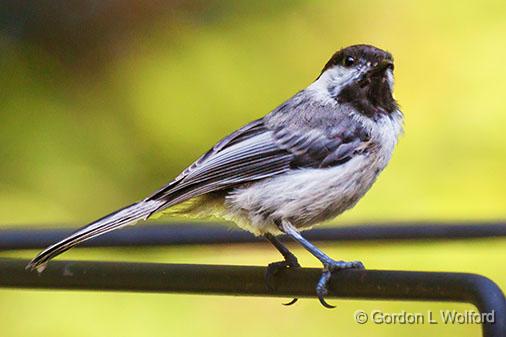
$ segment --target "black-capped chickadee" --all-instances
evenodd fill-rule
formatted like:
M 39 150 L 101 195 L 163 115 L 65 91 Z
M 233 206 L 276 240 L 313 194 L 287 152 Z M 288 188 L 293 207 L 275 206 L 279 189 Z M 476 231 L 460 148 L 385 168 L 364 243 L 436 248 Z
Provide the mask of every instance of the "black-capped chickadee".
M 216 215 L 235 222 L 239 227 L 270 240 L 284 257 L 284 261 L 270 264 L 270 271 L 274 272 L 280 268 L 299 267 L 296 257 L 275 236 L 284 233 L 299 243 L 323 263 L 323 272 L 316 288 L 318 297 L 324 306 L 329 306 L 324 300 L 331 271 L 349 268 L 363 268 L 362 263 L 333 260 L 301 236 L 300 231 L 338 215 L 353 206 L 365 194 L 388 163 L 402 129 L 403 116 L 392 95 L 393 85 L 393 59 L 390 53 L 369 45 L 355 45 L 337 51 L 326 64 L 317 79 L 305 89 L 296 94 L 264 117 L 248 124 L 224 138 L 167 185 L 145 199 L 97 220 L 44 250 L 31 261 L 27 268 L 42 271 L 49 260 L 84 241 L 138 221 L 147 219 L 156 212 L 169 211 L 196 216 Z

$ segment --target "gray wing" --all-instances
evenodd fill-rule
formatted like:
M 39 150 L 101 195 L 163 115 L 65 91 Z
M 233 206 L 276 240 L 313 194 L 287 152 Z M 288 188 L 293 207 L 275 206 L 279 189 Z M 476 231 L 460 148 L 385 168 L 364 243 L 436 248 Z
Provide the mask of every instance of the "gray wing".
M 219 142 L 210 150 L 185 170 L 170 183 L 145 200 L 164 200 L 165 202 L 157 211 L 171 206 L 194 197 L 207 193 L 236 187 L 242 184 L 256 181 L 288 172 L 290 170 L 301 168 L 323 168 L 339 165 L 350 159 L 353 153 L 364 148 L 367 138 L 362 130 L 349 130 L 349 123 L 346 129 L 335 129 L 330 136 L 317 129 L 299 130 L 279 127 L 273 130 L 266 126 L 263 119 L 259 119 L 236 131 Z
M 89 224 L 68 237 L 50 246 L 36 256 L 26 268 L 41 270 L 49 260 L 78 244 L 92 238 L 147 218 L 153 213 L 194 197 L 211 192 L 233 188 L 243 184 L 286 173 L 291 170 L 307 168 L 322 168 L 341 165 L 359 151 L 367 151 L 368 141 L 367 134 L 344 117 L 339 125 L 324 130 L 307 128 L 302 129 L 287 125 L 280 127 L 267 127 L 263 119 L 252 122 L 222 140 L 166 186 L 141 202 L 133 204 Z

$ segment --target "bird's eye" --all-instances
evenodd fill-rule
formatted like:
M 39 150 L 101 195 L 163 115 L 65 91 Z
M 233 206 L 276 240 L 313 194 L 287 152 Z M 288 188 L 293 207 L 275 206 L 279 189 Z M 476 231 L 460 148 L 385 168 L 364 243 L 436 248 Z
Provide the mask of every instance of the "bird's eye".
M 355 58 L 352 57 L 352 56 L 349 56 L 345 57 L 343 61 L 343 65 L 346 67 L 350 67 L 355 64 Z

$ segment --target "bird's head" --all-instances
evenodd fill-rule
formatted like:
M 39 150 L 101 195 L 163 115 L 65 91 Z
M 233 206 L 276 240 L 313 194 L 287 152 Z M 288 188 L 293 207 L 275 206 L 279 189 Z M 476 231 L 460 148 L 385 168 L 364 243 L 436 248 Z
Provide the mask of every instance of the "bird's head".
M 390 53 L 370 45 L 355 45 L 338 50 L 326 64 L 317 80 L 313 83 L 311 87 L 334 99 L 341 104 L 349 104 L 355 108 L 361 113 L 368 116 L 373 116 L 379 113 L 391 113 L 397 110 L 397 105 L 393 97 L 393 74 L 394 66 L 393 59 Z

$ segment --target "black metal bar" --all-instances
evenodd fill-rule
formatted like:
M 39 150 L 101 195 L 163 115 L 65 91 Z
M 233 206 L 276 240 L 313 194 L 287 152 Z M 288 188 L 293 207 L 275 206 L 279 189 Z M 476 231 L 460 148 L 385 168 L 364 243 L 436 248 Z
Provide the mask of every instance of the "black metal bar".
M 349 226 L 315 229 L 305 232 L 305 237 L 311 241 L 347 241 L 370 240 L 421 240 L 502 237 L 506 237 L 506 223 L 477 223 L 473 224 L 423 223 L 387 224 Z M 83 246 L 93 247 L 130 246 L 156 246 L 179 245 L 237 243 L 248 243 L 264 241 L 247 232 L 239 230 L 231 230 L 231 227 L 209 224 L 203 225 L 189 224 L 142 225 L 123 229 L 86 242 Z M 32 249 L 45 247 L 71 234 L 76 229 L 33 229 L 19 229 L 13 228 L 0 230 L 0 250 L 27 249 Z
M 197 265 L 95 262 L 55 261 L 50 263 L 46 271 L 41 274 L 24 270 L 28 260 L 0 258 L 0 287 L 40 289 L 61 289 L 183 293 L 225 295 L 303 297 L 315 297 L 315 285 L 321 274 L 321 269 L 307 268 L 282 271 L 274 277 L 273 290 L 266 286 L 264 277 L 266 269 L 262 267 L 243 266 Z M 497 285 L 487 278 L 476 274 L 432 272 L 387 271 L 369 270 L 347 270 L 335 273 L 330 281 L 328 297 L 363 299 L 382 299 L 426 301 L 445 301 L 473 303 L 481 313 L 493 313 L 495 323 L 486 322 L 483 325 L 483 336 L 506 337 L 506 299 Z

